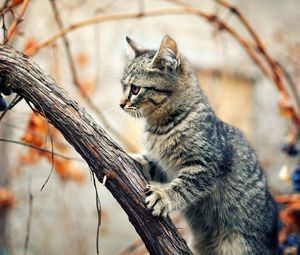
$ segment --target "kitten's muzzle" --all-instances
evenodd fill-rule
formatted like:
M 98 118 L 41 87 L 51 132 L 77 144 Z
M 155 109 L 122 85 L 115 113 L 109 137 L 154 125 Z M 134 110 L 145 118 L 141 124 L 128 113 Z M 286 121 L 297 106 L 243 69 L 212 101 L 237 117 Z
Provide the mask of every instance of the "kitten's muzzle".
M 124 109 L 126 105 L 126 103 L 120 103 L 120 107 L 124 110 Z

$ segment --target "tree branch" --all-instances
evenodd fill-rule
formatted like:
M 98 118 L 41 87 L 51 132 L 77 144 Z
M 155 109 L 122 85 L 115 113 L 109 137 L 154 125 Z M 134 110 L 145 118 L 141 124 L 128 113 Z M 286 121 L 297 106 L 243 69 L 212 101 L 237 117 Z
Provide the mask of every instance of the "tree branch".
M 179 234 L 169 218 L 165 219 L 153 217 L 143 202 L 145 198 L 144 191 L 146 183 L 134 162 L 107 134 L 91 117 L 84 109 L 80 108 L 76 102 L 70 98 L 64 90 L 56 84 L 54 80 L 35 65 L 31 63 L 25 55 L 5 46 L 0 46 L 0 74 L 5 77 L 11 89 L 26 100 L 33 104 L 40 113 L 44 113 L 46 118 L 63 134 L 66 139 L 86 161 L 99 180 L 103 179 L 104 175 L 107 177 L 106 186 L 123 208 L 136 230 L 143 240 L 150 254 L 191 254 L 184 240 Z

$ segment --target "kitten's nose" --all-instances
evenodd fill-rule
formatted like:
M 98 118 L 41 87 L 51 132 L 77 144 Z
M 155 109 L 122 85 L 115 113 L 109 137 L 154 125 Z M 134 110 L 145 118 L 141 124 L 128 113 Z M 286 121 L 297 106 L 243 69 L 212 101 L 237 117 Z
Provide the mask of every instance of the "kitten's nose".
M 120 103 L 120 107 L 124 110 L 126 103 Z

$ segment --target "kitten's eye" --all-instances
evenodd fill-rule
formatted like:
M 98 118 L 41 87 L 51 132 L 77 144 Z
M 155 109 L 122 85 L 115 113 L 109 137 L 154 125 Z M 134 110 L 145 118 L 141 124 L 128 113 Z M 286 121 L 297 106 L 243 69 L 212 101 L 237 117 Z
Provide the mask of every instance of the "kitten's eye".
M 138 86 L 132 84 L 130 89 L 130 93 L 134 94 L 132 95 L 137 95 L 139 92 L 141 88 L 142 87 Z

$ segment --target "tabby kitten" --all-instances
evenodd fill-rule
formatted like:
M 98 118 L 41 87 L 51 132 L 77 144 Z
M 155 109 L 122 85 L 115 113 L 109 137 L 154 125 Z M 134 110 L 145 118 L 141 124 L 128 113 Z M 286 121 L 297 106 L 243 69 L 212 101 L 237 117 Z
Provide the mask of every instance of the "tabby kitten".
M 275 204 L 267 188 L 265 176 L 254 152 L 240 131 L 218 119 L 201 90 L 190 66 L 185 58 L 179 54 L 176 41 L 165 35 L 158 50 L 146 50 L 127 37 L 127 41 L 135 53 L 135 57 L 126 67 L 121 81 L 123 88 L 124 97 L 120 104 L 124 111 L 135 117 L 143 117 L 146 121 L 146 142 L 147 154 L 142 156 L 135 156 L 136 163 L 143 169 L 144 176 L 149 180 L 157 181 L 166 184 L 160 185 L 149 185 L 146 189 L 146 200 L 147 206 L 155 216 L 165 216 L 173 210 L 181 210 L 185 216 L 193 234 L 192 248 L 195 254 L 214 255 L 274 255 L 277 242 L 277 216 Z

